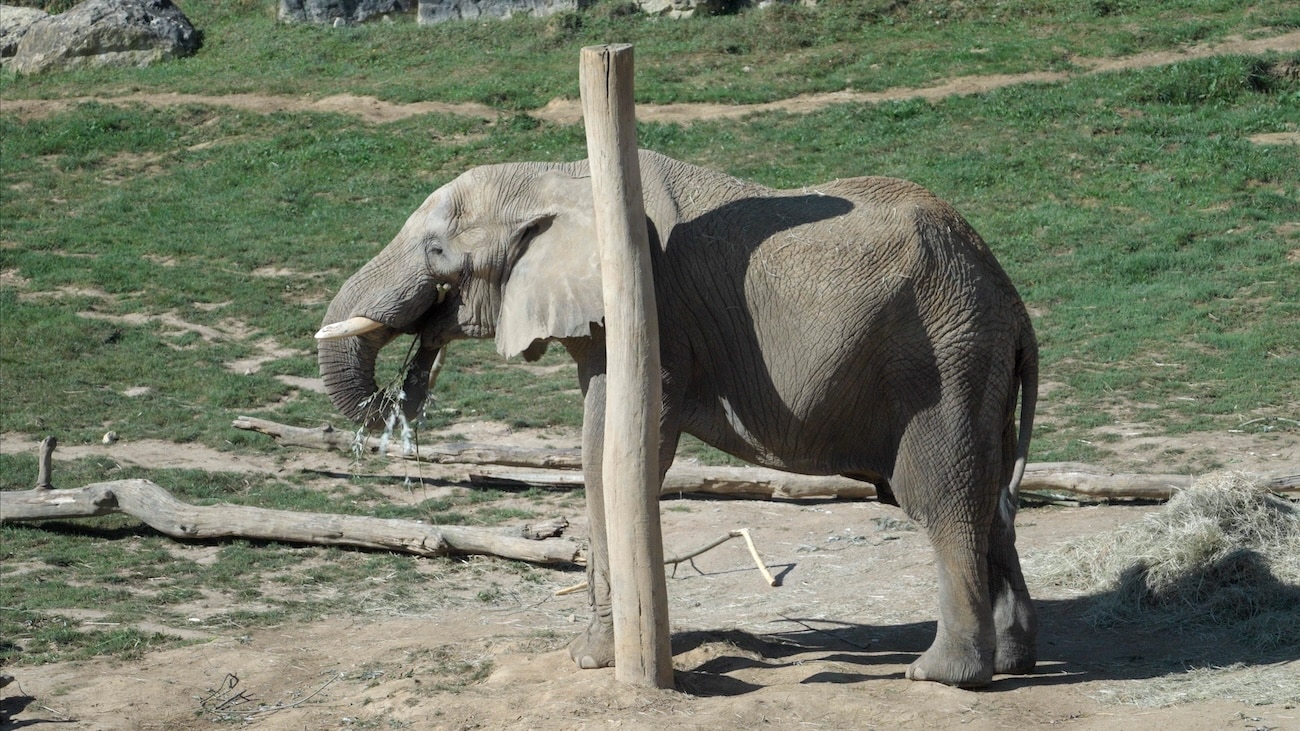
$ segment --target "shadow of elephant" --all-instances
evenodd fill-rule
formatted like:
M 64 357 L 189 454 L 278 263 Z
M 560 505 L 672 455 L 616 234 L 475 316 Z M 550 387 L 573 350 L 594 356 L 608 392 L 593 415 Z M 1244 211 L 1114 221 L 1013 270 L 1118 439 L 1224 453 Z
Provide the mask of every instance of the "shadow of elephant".
M 1042 599 L 1034 601 L 1041 620 L 1038 669 L 1030 675 L 996 677 L 986 690 L 997 691 L 1098 681 L 1142 680 L 1184 673 L 1194 668 L 1239 666 L 1260 667 L 1300 660 L 1300 642 L 1292 641 L 1295 607 L 1300 606 L 1300 587 L 1279 580 L 1260 553 L 1245 549 L 1186 573 L 1159 591 L 1134 590 L 1146 585 L 1144 564 L 1130 566 L 1112 590 L 1063 599 Z M 925 650 L 936 629 L 934 621 L 881 625 L 786 617 L 796 627 L 787 632 L 757 634 L 741 630 L 679 632 L 673 636 L 673 655 L 680 656 L 709 645 L 719 646 L 701 663 L 678 673 L 679 689 L 700 696 L 735 696 L 759 690 L 763 685 L 734 676 L 741 671 L 785 668 L 814 661 L 860 668 L 860 672 L 826 671 L 811 673 L 802 683 L 853 683 L 879 679 L 902 679 L 904 667 Z M 1187 622 L 1189 609 L 1183 598 L 1197 596 L 1199 604 L 1189 608 L 1201 621 Z M 1128 608 L 1120 614 L 1110 610 L 1117 606 Z

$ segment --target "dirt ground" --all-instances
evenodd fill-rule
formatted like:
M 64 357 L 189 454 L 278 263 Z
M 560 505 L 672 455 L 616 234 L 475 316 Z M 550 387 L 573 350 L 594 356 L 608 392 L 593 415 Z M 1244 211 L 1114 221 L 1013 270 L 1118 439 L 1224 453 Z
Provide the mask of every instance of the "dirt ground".
M 933 637 L 936 594 L 933 559 L 924 535 L 908 527 L 900 510 L 872 502 L 686 499 L 661 503 L 666 554 L 682 554 L 736 528 L 748 527 L 779 585 L 767 587 L 741 541 L 731 541 L 673 570 L 669 582 L 676 690 L 639 689 L 616 681 L 612 670 L 580 671 L 563 648 L 586 619 L 585 593 L 554 595 L 584 578 L 578 569 L 538 568 L 530 582 L 496 558 L 468 557 L 477 569 L 474 583 L 447 589 L 427 610 L 376 608 L 363 614 L 247 631 L 204 620 L 229 606 L 193 606 L 193 646 L 153 652 L 136 661 L 98 660 L 12 668 L 17 681 L 3 691 L 4 728 L 48 728 L 106 731 L 186 730 L 241 725 L 262 729 L 703 729 L 1038 728 L 1300 729 L 1300 708 L 1288 702 L 1251 706 L 1235 686 L 1261 682 L 1298 687 L 1300 651 L 1285 665 L 1264 666 L 1231 640 L 1213 643 L 1133 628 L 1098 630 L 1081 621 L 1087 597 L 1034 581 L 1036 559 L 1076 537 L 1100 534 L 1139 519 L 1159 506 L 1041 507 L 1021 510 L 1018 541 L 1042 620 L 1039 670 L 1030 676 L 1000 676 L 986 689 L 971 691 L 906 681 L 902 672 Z M 347 456 L 306 450 L 238 459 L 199 447 L 127 442 L 72 448 L 62 458 L 104 453 L 123 463 L 271 473 L 302 469 L 347 472 Z M 456 431 L 476 441 L 569 446 L 573 442 L 549 433 L 544 440 L 494 424 L 461 425 Z M 1237 467 L 1272 471 L 1300 461 L 1300 438 L 1269 442 L 1267 455 L 1239 444 L 1238 453 L 1260 456 Z M 569 500 L 570 537 L 586 539 L 586 524 L 577 500 Z M 1222 668 L 1209 698 L 1197 678 L 1208 667 Z M 502 597 L 487 605 L 474 595 L 484 586 L 499 586 Z M 452 476 L 455 469 L 419 467 L 422 478 Z M 7 434 L 6 452 L 35 447 Z M 419 500 L 427 496 L 395 488 L 393 500 Z M 409 463 L 389 466 L 395 476 L 411 472 Z
M 0 728 L 130 731 L 208 729 L 243 725 L 267 730 L 336 729 L 828 729 L 1177 728 L 1183 731 L 1230 729 L 1300 729 L 1300 709 L 1292 702 L 1250 706 L 1236 688 L 1262 681 L 1295 688 L 1300 671 L 1300 650 L 1282 665 L 1265 666 L 1232 641 L 1212 643 L 1136 628 L 1097 630 L 1080 621 L 1087 598 L 1034 581 L 1035 558 L 1079 536 L 1097 535 L 1140 519 L 1155 506 L 1043 507 L 1021 511 L 1018 542 L 1041 617 L 1039 668 L 1033 676 L 998 677 L 987 689 L 969 691 L 904 680 L 903 670 L 933 638 L 936 595 L 933 559 L 923 534 L 907 527 L 899 510 L 871 502 L 797 502 L 677 499 L 661 504 L 667 554 L 693 549 L 734 528 L 748 527 L 779 585 L 767 587 L 740 541 L 732 541 L 677 568 L 669 579 L 676 689 L 644 689 L 618 683 L 612 670 L 579 671 L 563 647 L 585 622 L 585 593 L 557 596 L 555 591 L 583 580 L 580 570 L 537 568 L 542 581 L 524 581 L 500 560 L 473 557 L 481 583 L 501 586 L 502 598 L 487 605 L 475 597 L 476 586 L 457 587 L 426 611 L 386 610 L 251 631 L 204 623 L 222 607 L 194 606 L 193 646 L 149 653 L 137 661 L 98 660 L 11 668 L 17 680 L 0 692 Z M 224 454 L 193 445 L 127 442 L 60 449 L 60 459 L 104 453 L 124 463 L 273 474 L 304 469 L 347 471 L 347 457 L 311 451 L 278 458 Z M 263 111 L 322 109 L 346 112 L 376 123 L 434 111 L 496 117 L 487 107 L 439 104 L 399 105 L 348 95 L 317 100 L 249 95 L 215 98 L 135 94 L 97 100 L 166 105 L 200 101 Z M 849 91 L 752 107 L 693 105 L 638 108 L 641 119 L 679 122 L 772 109 L 807 111 L 832 103 L 960 94 L 1067 75 L 963 77 L 928 89 L 903 89 L 870 96 Z M 1272 471 L 1300 464 L 1300 440 L 1291 434 L 1266 437 L 1241 434 L 1179 437 L 1177 453 L 1214 453 L 1234 469 Z M 1300 33 L 1103 61 L 1076 60 L 1088 72 L 1150 66 L 1217 53 L 1292 52 L 1300 48 Z M 1178 466 L 1151 462 L 1170 445 L 1135 442 L 1120 466 L 1168 473 Z M 79 100 L 5 100 L 5 113 L 30 118 L 59 110 Z M 458 425 L 457 431 L 476 441 L 528 442 L 531 437 L 494 425 Z M 558 122 L 576 122 L 577 101 L 557 100 L 534 115 Z M 6 452 L 35 450 L 26 437 L 3 435 L 0 445 Z M 571 537 L 586 538 L 585 519 L 577 508 L 567 513 Z M 1191 682 L 1208 667 L 1217 667 L 1215 693 Z M 1294 131 L 1270 144 L 1300 143 Z M 551 434 L 544 444 L 565 446 Z

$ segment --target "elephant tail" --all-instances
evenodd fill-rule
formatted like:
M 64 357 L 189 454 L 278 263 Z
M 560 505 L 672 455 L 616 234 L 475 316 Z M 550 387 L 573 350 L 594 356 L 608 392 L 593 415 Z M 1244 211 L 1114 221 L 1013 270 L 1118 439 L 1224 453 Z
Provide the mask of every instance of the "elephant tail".
M 1011 476 L 1000 507 L 1004 521 L 1009 525 L 1013 522 L 1018 505 L 1018 492 L 1026 470 L 1038 395 L 1039 357 L 1037 342 L 1027 313 L 1025 313 L 1024 326 L 1016 354 L 1015 381 L 1019 384 L 1020 416 L 1017 442 Z

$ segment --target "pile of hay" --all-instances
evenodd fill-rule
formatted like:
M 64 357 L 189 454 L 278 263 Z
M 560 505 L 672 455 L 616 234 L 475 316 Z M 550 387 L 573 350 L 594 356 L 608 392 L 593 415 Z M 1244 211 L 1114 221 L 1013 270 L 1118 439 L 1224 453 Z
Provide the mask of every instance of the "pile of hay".
M 1038 579 L 1095 594 L 1097 599 L 1087 618 L 1097 626 L 1111 626 L 1139 620 L 1146 626 L 1167 626 L 1189 631 L 1230 631 L 1253 648 L 1261 650 L 1300 646 L 1300 512 L 1290 502 L 1261 491 L 1244 475 L 1233 473 L 1217 473 L 1200 478 L 1193 487 L 1176 495 L 1162 510 L 1110 534 L 1089 537 L 1070 543 L 1048 561 L 1039 561 Z
M 1233 473 L 1217 473 L 1200 478 L 1193 487 L 1178 494 L 1159 511 L 1110 533 L 1077 540 L 1057 551 L 1034 557 L 1026 566 L 1034 583 L 1050 583 L 1088 595 L 1084 619 L 1097 627 L 1139 626 L 1145 631 L 1180 633 L 1194 642 L 1197 638 L 1226 640 L 1255 654 L 1253 664 L 1264 673 L 1268 663 L 1288 664 L 1296 659 L 1296 648 L 1300 647 L 1300 510 L 1289 501 L 1259 490 L 1247 476 Z M 1258 702 L 1283 701 L 1300 697 L 1300 672 L 1288 670 L 1289 681 L 1256 698 Z M 1159 705 L 1169 700 L 1156 697 L 1140 700 L 1130 697 L 1128 701 Z

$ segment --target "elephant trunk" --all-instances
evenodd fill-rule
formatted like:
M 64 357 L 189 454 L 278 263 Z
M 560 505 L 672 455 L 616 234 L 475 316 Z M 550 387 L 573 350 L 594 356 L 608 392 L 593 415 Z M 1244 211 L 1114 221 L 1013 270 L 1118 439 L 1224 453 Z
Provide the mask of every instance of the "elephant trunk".
M 339 292 L 330 305 L 323 321 L 323 326 L 335 325 L 358 315 L 374 320 L 372 328 L 360 334 L 318 339 L 318 363 L 326 392 L 337 409 L 347 417 L 369 430 L 380 431 L 391 428 L 399 413 L 412 422 L 420 416 L 429 388 L 429 377 L 442 343 L 424 337 L 413 345 L 404 367 L 405 374 L 400 388 L 382 388 L 375 382 L 376 364 L 380 351 L 403 331 L 410 332 L 417 314 L 429 307 L 438 293 L 430 286 L 431 295 L 413 297 L 409 291 L 397 298 L 391 290 L 375 287 L 363 268 Z M 395 308 L 394 302 L 403 303 Z
M 387 405 L 378 402 L 379 388 L 375 381 L 375 366 L 379 352 L 391 337 L 381 331 L 360 336 L 318 341 L 318 360 L 325 389 L 335 407 L 345 416 L 370 428 L 382 428 L 383 419 L 379 418 Z

